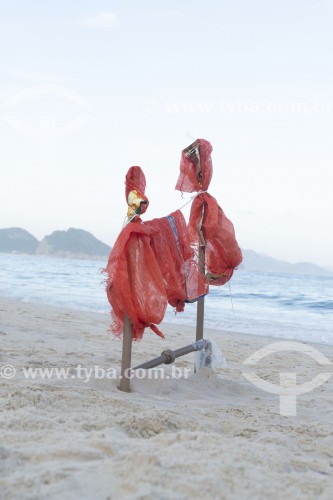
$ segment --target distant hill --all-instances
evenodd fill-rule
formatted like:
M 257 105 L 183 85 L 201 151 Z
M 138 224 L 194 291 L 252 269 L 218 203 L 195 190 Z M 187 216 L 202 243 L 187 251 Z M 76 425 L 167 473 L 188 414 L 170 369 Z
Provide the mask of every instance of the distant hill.
M 331 275 L 330 271 L 314 264 L 306 262 L 302 262 L 293 264 L 284 261 L 280 261 L 268 256 L 262 255 L 252 250 L 242 250 L 243 256 L 243 261 L 240 268 L 246 271 L 255 272 L 275 272 L 292 274 L 319 275 Z
M 47 255 L 63 257 L 92 258 L 101 257 L 105 257 L 109 255 L 111 247 L 100 241 L 90 233 L 81 229 L 70 228 L 66 231 L 54 231 L 51 235 L 45 236 L 38 246 L 36 253 L 40 255 Z
M 35 253 L 39 242 L 34 236 L 27 231 L 20 228 L 14 227 L 12 228 L 0 229 L 0 252 L 4 252 L 9 253 L 14 252 L 31 254 Z

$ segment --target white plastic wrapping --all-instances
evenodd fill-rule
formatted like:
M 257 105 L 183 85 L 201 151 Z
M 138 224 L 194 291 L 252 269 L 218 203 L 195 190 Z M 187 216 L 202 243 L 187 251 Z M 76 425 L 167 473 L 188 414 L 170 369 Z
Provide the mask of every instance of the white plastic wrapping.
M 206 342 L 206 346 L 202 349 L 195 352 L 195 372 L 197 372 L 203 368 L 208 368 L 212 370 L 222 369 L 226 367 L 226 361 L 223 353 L 218 345 L 214 341 L 210 340 Z

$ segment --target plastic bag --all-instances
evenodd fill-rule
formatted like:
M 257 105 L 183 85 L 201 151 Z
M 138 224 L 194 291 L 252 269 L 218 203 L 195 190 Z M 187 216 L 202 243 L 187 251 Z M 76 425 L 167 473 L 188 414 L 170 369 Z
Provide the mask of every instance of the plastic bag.
M 226 368 L 226 361 L 223 353 L 218 345 L 213 341 L 209 339 L 207 349 L 203 349 L 195 352 L 195 372 L 197 372 L 203 368 L 208 368 L 214 370 Z

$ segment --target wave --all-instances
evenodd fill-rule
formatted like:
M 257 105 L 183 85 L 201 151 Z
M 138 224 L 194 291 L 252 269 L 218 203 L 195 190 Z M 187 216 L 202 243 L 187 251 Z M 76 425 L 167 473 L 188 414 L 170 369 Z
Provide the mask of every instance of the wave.
M 315 341 L 333 342 L 333 315 L 332 282 L 325 277 L 315 277 L 289 276 L 287 281 L 284 277 L 267 273 L 258 274 L 242 272 L 235 274 L 227 286 L 217 288 L 211 287 L 209 295 L 205 298 L 205 325 L 209 327 L 247 333 L 269 333 L 276 332 L 277 336 Z M 12 255 L 0 256 L 0 294 L 23 300 L 104 313 L 110 313 L 110 307 L 106 298 L 105 287 L 101 278 L 101 261 L 80 261 Z M 195 326 L 196 316 L 196 304 L 187 304 L 184 313 L 175 316 L 172 310 L 168 310 L 166 321 L 187 322 Z

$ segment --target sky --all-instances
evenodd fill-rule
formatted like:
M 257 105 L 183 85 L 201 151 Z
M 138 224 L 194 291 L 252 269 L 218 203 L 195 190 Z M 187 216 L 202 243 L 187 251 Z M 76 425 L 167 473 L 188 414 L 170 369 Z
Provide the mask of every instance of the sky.
M 333 268 L 333 154 L 333 0 L 205 0 L 133 1 L 39 0 L 0 0 L 0 227 L 23 227 L 40 239 L 58 229 L 83 228 L 110 245 L 114 242 L 123 224 L 127 207 L 124 192 L 124 179 L 129 166 L 139 165 L 145 173 L 150 204 L 143 220 L 164 216 L 185 204 L 192 195 L 175 191 L 181 151 L 198 137 L 208 140 L 213 144 L 213 178 L 209 190 L 234 224 L 239 245 L 288 262 L 308 261 Z

